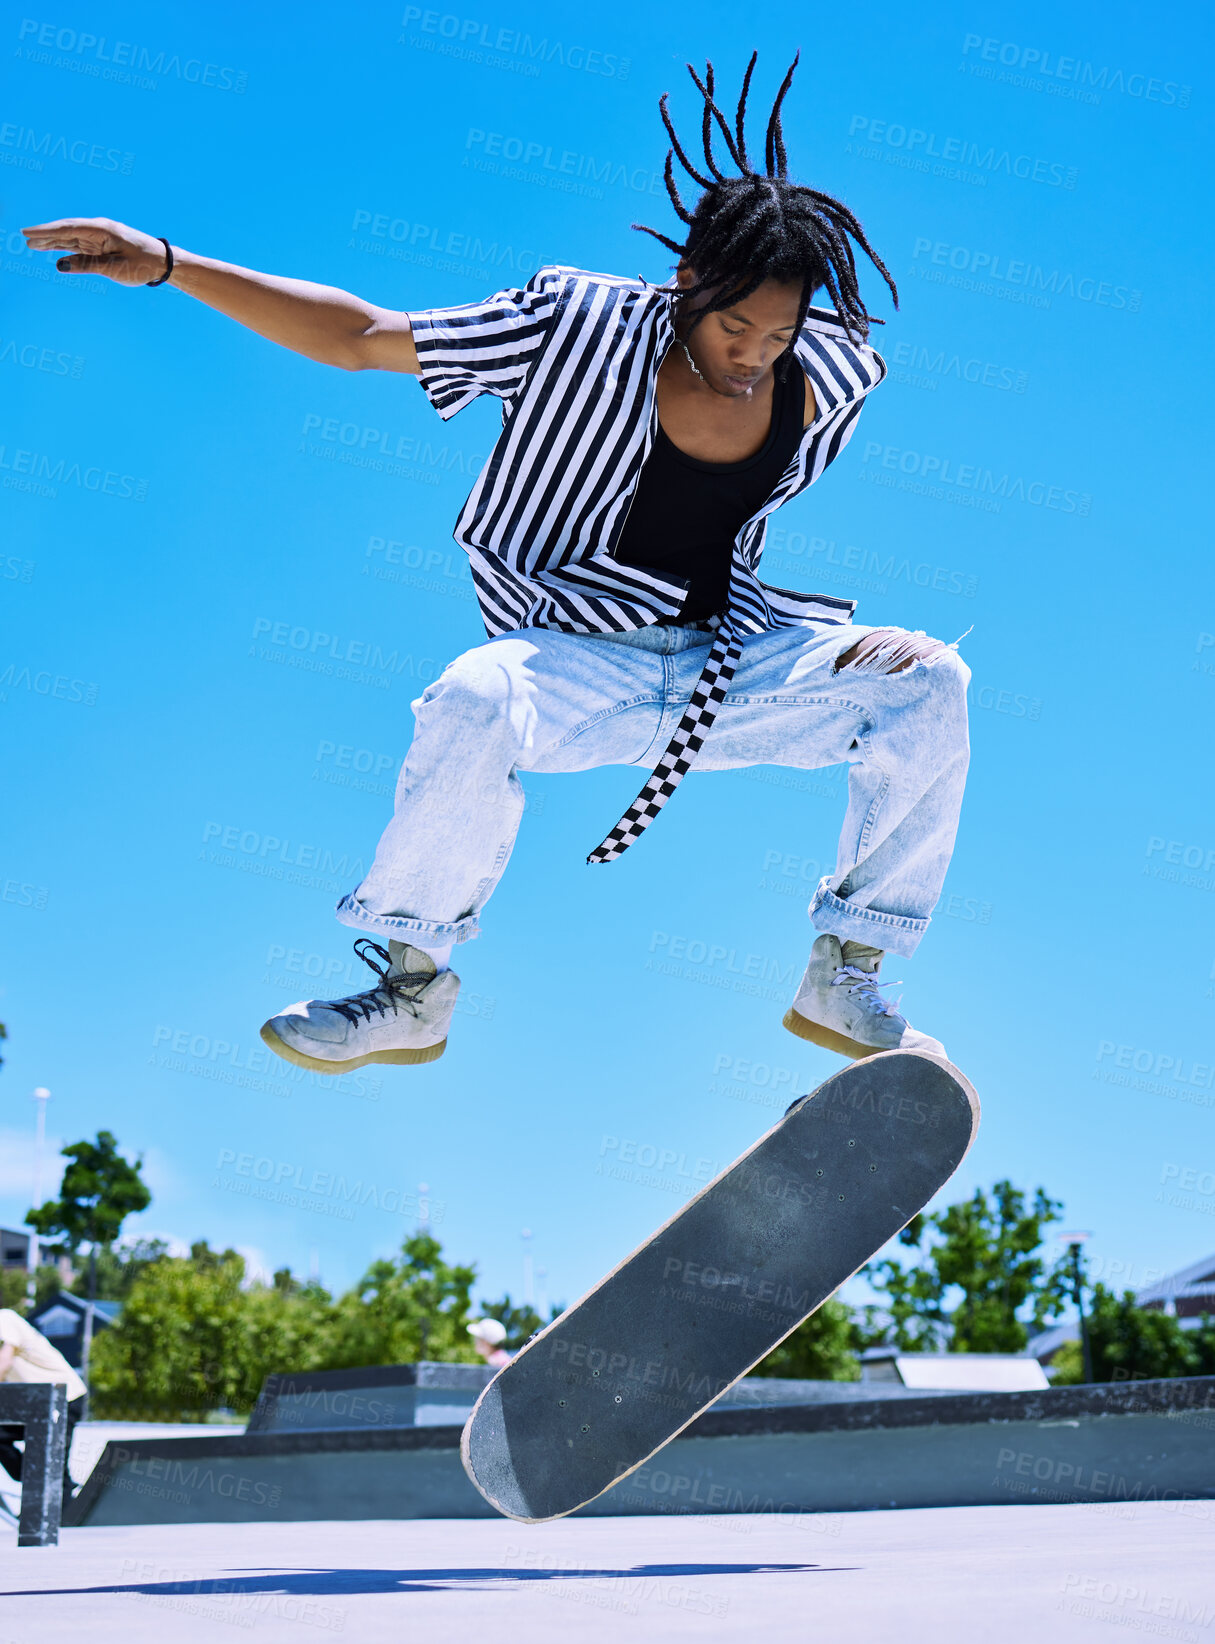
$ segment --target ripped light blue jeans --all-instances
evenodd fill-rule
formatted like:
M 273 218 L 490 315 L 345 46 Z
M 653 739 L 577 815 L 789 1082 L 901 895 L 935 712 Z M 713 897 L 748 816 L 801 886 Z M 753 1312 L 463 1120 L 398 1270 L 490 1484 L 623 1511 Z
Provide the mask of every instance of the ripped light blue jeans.
M 394 813 L 365 881 L 337 905 L 339 921 L 369 935 L 441 945 L 477 936 L 480 913 L 506 868 L 525 803 L 518 772 L 578 772 L 610 764 L 652 768 L 683 714 L 714 635 L 703 628 L 656 626 L 608 637 L 530 628 L 499 637 L 458 657 L 413 705 L 417 730 L 399 777 Z M 939 896 L 954 842 L 968 759 L 966 693 L 970 672 L 952 647 L 895 673 L 882 671 L 890 655 L 836 669 L 836 660 L 873 628 L 824 624 L 780 629 L 749 636 L 724 703 L 696 761 L 693 773 L 769 764 L 807 770 L 848 762 L 849 793 L 834 873 L 820 880 L 809 909 L 814 928 L 906 956 L 916 949 Z M 678 794 L 638 850 L 679 849 Z

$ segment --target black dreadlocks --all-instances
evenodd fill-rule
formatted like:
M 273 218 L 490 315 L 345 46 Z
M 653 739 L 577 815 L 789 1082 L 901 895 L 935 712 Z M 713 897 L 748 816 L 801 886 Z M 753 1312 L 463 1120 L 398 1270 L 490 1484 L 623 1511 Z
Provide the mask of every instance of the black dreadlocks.
M 696 282 L 681 294 L 683 302 L 720 287 L 692 317 L 692 330 L 707 313 L 741 302 L 768 279 L 802 285 L 795 338 L 804 323 L 814 292 L 825 287 L 850 338 L 864 339 L 873 320 L 861 298 L 850 236 L 880 272 L 898 306 L 896 283 L 870 245 L 856 216 L 834 197 L 788 180 L 780 110 L 800 57 L 800 50 L 788 69 L 771 110 L 766 131 L 764 173 L 752 169 L 744 135 L 746 104 L 758 52 L 753 52 L 744 77 L 732 133 L 714 98 L 714 70 L 710 61 L 703 81 L 690 63 L 687 68 L 704 101 L 702 139 L 707 177 L 690 162 L 676 133 L 667 108 L 668 93 L 661 97 L 658 108 L 671 142 L 665 165 L 666 188 L 677 215 L 689 228 L 683 245 L 642 224 L 632 228 L 650 234 L 695 269 Z M 675 182 L 672 159 L 677 156 L 685 171 L 705 190 L 691 213 L 684 207 Z M 741 176 L 726 176 L 718 167 L 712 148 L 714 121 Z M 793 346 L 781 361 L 782 376 Z

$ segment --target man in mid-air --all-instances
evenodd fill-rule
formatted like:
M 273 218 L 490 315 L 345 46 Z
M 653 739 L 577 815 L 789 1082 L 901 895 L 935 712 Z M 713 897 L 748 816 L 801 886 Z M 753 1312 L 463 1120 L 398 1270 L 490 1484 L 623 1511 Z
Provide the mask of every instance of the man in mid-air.
M 787 71 L 766 124 L 763 170 L 753 161 L 743 130 L 755 54 L 751 55 L 732 124 L 716 103 L 712 64 L 701 80 L 703 162 L 690 160 L 662 99 L 668 196 L 687 233 L 681 242 L 645 228 L 679 259 L 673 279 L 662 285 L 554 266 L 482 302 L 417 312 L 388 311 L 339 290 L 220 263 L 106 219 L 59 220 L 24 231 L 32 248 L 67 250 L 59 269 L 103 274 L 124 285 L 169 283 L 265 336 L 326 365 L 411 373 L 445 420 L 487 392 L 502 400 L 503 430 L 457 521 L 490 640 L 455 659 L 414 704 L 416 731 L 398 781 L 395 810 L 366 879 L 337 905 L 338 919 L 364 934 L 354 946 L 377 975 L 362 994 L 293 1005 L 265 1023 L 262 1038 L 289 1062 L 335 1075 L 371 1062 L 423 1063 L 442 1055 L 460 982 L 449 966 L 453 946 L 470 940 L 509 859 L 524 803 L 518 772 L 574 772 L 614 763 L 654 768 L 637 799 L 587 860 L 603 864 L 622 854 L 656 816 L 689 768 L 717 770 L 771 763 L 806 769 L 849 763 L 849 797 L 834 872 L 819 883 L 808 911 L 818 936 L 785 1027 L 851 1058 L 900 1047 L 944 1054 L 938 1041 L 912 1028 L 880 990 L 883 953 L 912 954 L 929 923 L 952 851 L 967 766 L 966 669 L 954 648 L 921 633 L 853 625 L 854 602 L 767 586 L 757 577 L 769 514 L 818 479 L 851 437 L 866 396 L 885 376 L 858 284 L 854 243 L 898 294 L 856 217 L 835 198 L 789 180 L 780 111 L 798 60 Z M 674 158 L 702 191 L 690 210 L 675 185 Z

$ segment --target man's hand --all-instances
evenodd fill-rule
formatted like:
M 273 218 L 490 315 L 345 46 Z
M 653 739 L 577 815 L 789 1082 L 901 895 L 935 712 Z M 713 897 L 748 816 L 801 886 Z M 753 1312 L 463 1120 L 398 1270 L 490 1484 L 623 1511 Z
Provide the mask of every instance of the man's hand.
M 165 247 L 160 239 L 108 219 L 64 219 L 33 226 L 22 230 L 31 250 L 64 250 L 75 254 L 57 259 L 56 266 L 60 272 L 100 274 L 120 284 L 131 286 L 144 285 L 161 277 L 166 269 Z

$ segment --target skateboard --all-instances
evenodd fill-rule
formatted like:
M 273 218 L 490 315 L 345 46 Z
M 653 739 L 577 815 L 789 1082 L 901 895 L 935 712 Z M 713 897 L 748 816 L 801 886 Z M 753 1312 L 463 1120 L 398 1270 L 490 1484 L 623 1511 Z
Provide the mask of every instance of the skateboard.
M 483 1390 L 464 1428 L 460 1454 L 468 1477 L 486 1500 L 508 1518 L 533 1524 L 565 1516 L 591 1501 L 642 1464 L 767 1355 L 910 1221 L 948 1180 L 969 1150 L 978 1124 L 979 1102 L 966 1077 L 944 1060 L 917 1052 L 891 1051 L 858 1060 L 791 1105 L 781 1120 L 587 1294 L 529 1341 Z

